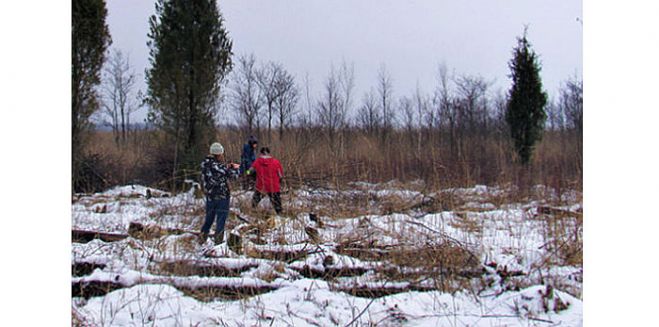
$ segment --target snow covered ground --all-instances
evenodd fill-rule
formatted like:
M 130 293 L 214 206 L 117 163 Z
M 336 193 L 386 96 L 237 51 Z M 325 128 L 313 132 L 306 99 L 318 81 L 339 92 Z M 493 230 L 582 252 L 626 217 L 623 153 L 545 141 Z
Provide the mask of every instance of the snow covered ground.
M 107 233 L 117 237 L 111 240 L 74 238 L 72 249 L 72 284 L 74 321 L 96 326 L 127 326 L 144 325 L 169 326 L 369 326 L 578 326 L 582 325 L 581 202 L 580 193 L 572 191 L 559 194 L 547 187 L 537 186 L 533 195 L 519 202 L 510 188 L 481 186 L 428 192 L 419 187 L 406 189 L 396 184 L 353 183 L 346 189 L 299 189 L 283 196 L 287 214 L 280 216 L 266 214 L 269 204 L 265 199 L 258 211 L 248 208 L 251 192 L 234 192 L 227 231 L 237 236 L 241 243 L 214 245 L 210 241 L 200 246 L 195 235 L 204 219 L 203 200 L 196 198 L 194 190 L 176 195 L 152 189 L 137 185 L 121 186 L 101 193 L 75 198 L 72 207 L 72 226 L 74 230 Z M 138 232 L 128 227 L 137 223 L 146 228 Z

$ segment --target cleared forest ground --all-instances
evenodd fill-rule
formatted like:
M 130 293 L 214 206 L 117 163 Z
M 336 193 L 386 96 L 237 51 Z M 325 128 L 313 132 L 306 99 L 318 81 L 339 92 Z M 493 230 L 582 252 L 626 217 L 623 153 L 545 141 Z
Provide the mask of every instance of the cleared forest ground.
M 513 187 L 475 186 L 471 188 L 427 190 L 422 182 L 373 184 L 361 182 L 338 188 L 305 187 L 283 194 L 285 214 L 278 216 L 270 214 L 268 199 L 255 210 L 248 207 L 252 192 L 235 191 L 232 198 L 232 211 L 227 222 L 228 243 L 218 246 L 197 244 L 197 234 L 204 217 L 204 201 L 193 186 L 189 192 L 175 195 L 137 185 L 117 187 L 102 193 L 74 196 L 72 203 L 72 287 L 74 323 L 82 325 L 128 325 L 189 326 L 221 325 L 228 326 L 372 325 L 399 326 L 582 325 L 582 194 L 568 190 L 560 194 L 545 186 L 536 186 L 531 194 L 521 198 Z

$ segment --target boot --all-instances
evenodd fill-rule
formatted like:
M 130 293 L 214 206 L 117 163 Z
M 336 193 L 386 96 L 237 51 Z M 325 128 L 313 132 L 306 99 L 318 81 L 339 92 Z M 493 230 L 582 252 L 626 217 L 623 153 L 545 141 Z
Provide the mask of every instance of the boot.
M 199 244 L 204 244 L 208 236 L 208 234 L 203 232 L 202 231 L 199 235 L 199 239 L 198 240 Z
M 216 232 L 214 236 L 214 243 L 217 245 L 222 244 L 224 240 L 224 232 Z

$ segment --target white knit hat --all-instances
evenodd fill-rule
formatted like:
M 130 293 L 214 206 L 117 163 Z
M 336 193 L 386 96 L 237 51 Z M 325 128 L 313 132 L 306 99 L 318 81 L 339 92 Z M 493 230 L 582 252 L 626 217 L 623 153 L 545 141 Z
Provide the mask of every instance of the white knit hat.
M 216 142 L 212 144 L 210 148 L 210 154 L 215 155 L 220 155 L 224 153 L 224 148 L 220 143 Z

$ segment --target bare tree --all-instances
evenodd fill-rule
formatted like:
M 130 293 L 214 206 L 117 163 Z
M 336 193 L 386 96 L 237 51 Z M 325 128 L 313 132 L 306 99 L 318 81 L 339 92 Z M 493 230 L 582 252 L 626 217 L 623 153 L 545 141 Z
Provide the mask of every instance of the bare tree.
M 317 121 L 314 116 L 318 111 L 313 109 L 316 105 L 316 100 L 312 96 L 311 85 L 311 81 L 307 72 L 304 78 L 304 102 L 305 108 L 302 112 L 297 118 L 298 126 L 310 126 L 316 123 Z
M 355 84 L 354 81 L 354 66 L 352 63 L 349 67 L 346 62 L 343 61 L 339 70 L 339 83 L 341 87 L 343 100 L 343 109 L 347 115 L 352 109 L 352 96 Z
M 116 144 L 125 144 L 130 128 L 130 117 L 131 113 L 135 112 L 139 107 L 133 97 L 133 91 L 136 79 L 135 73 L 130 64 L 129 57 L 118 49 L 114 49 L 104 70 L 103 95 L 103 115 L 110 120 L 106 123 L 112 127 Z
M 279 137 L 281 141 L 283 139 L 284 131 L 290 124 L 295 113 L 295 112 L 299 97 L 299 91 L 295 83 L 294 77 L 285 70 L 283 68 L 275 81 L 274 87 L 277 91 L 278 96 L 275 102 L 275 110 L 278 115 L 279 121 Z
M 493 113 L 494 129 L 497 134 L 502 135 L 507 135 L 509 128 L 506 121 L 505 116 L 506 112 L 506 108 L 508 101 L 506 93 L 500 90 L 494 95 L 492 100 L 493 106 Z
M 414 147 L 414 133 L 416 118 L 415 108 L 413 100 L 406 96 L 402 96 L 399 101 L 399 111 L 402 115 L 403 127 L 410 143 L 410 147 Z
M 258 134 L 260 134 L 260 121 L 259 116 L 263 102 L 263 95 L 259 86 L 258 79 L 258 70 L 256 66 L 256 57 L 252 54 L 249 55 L 243 55 L 238 58 L 237 70 L 233 73 L 231 87 L 232 92 L 231 97 L 231 105 L 238 117 L 239 122 L 247 129 L 251 135 L 254 131 L 255 127 Z
M 545 110 L 547 114 L 547 127 L 551 130 L 555 131 L 564 129 L 565 125 L 564 121 L 564 117 L 560 103 L 559 105 L 554 99 L 548 101 L 547 105 Z
M 575 77 L 566 82 L 559 92 L 559 103 L 560 111 L 565 118 L 565 124 L 567 135 L 570 140 L 570 145 L 577 157 L 575 161 L 576 167 L 578 172 L 582 173 L 583 143 L 583 81 Z
M 463 75 L 455 79 L 455 83 L 457 91 L 457 95 L 460 100 L 460 116 L 461 120 L 460 125 L 472 134 L 478 131 L 487 131 L 487 119 L 488 115 L 487 108 L 487 100 L 486 93 L 489 85 L 482 77 L 478 76 Z
M 431 141 L 432 131 L 437 118 L 435 112 L 430 104 L 430 100 L 428 95 L 423 94 L 417 82 L 416 90 L 414 96 L 414 104 L 416 108 L 417 126 L 417 154 L 421 155 L 424 132 L 424 128 L 427 131 L 426 136 L 426 141 Z
M 336 131 L 343 126 L 345 119 L 345 114 L 340 105 L 344 102 L 341 98 L 340 89 L 338 79 L 333 67 L 332 67 L 324 86 L 324 93 L 318 103 L 318 116 L 319 124 L 325 128 L 331 144 L 333 144 Z
M 257 71 L 257 81 L 261 90 L 261 94 L 263 95 L 263 99 L 267 112 L 267 133 L 268 141 L 271 141 L 272 122 L 275 108 L 274 109 L 275 103 L 280 96 L 279 91 L 275 86 L 276 83 L 283 71 L 283 67 L 279 64 L 274 62 L 270 62 L 261 69 Z
M 317 114 L 320 125 L 325 129 L 330 142 L 330 146 L 334 146 L 336 141 L 337 133 L 345 127 L 349 108 L 351 95 L 354 84 L 354 79 L 353 70 L 348 68 L 344 63 L 338 72 L 332 65 L 329 75 L 326 80 L 323 94 L 317 105 Z
M 377 88 L 379 99 L 379 105 L 381 114 L 383 134 L 383 139 L 385 139 L 395 120 L 395 114 L 392 109 L 393 95 L 393 84 L 392 79 L 384 64 L 382 64 L 378 72 Z
M 369 92 L 364 94 L 361 105 L 358 110 L 357 115 L 357 125 L 364 129 L 368 134 L 372 134 L 378 131 L 381 123 L 381 118 L 378 110 L 378 106 L 376 97 L 372 88 Z
M 453 152 L 455 152 L 456 135 L 455 134 L 457 122 L 457 117 L 451 88 L 450 81 L 452 78 L 452 73 L 450 76 L 446 64 L 441 64 L 438 66 L 437 79 L 438 84 L 435 92 L 433 101 L 435 105 L 440 126 L 437 127 L 447 127 L 449 134 L 449 143 Z
M 567 81 L 561 89 L 559 97 L 559 105 L 566 119 L 567 127 L 571 128 L 581 134 L 583 127 L 583 81 L 574 78 Z
M 436 112 L 432 108 L 430 104 L 430 100 L 427 95 L 423 94 L 418 84 L 417 85 L 414 96 L 414 104 L 416 108 L 417 113 L 416 113 L 418 121 L 417 125 L 421 128 L 425 127 L 432 130 L 436 122 L 437 118 Z

